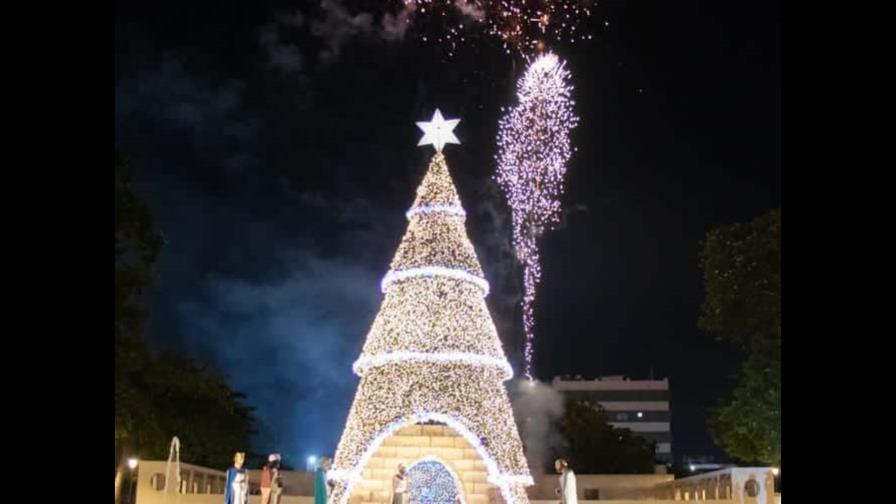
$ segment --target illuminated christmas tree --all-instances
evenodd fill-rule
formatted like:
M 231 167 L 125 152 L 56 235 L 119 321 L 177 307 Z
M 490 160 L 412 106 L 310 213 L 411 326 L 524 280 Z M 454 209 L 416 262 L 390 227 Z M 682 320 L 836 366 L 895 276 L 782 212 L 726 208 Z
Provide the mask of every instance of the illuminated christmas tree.
M 445 121 L 437 110 L 432 123 L 417 123 L 426 132 L 420 144 L 432 144 L 437 148 L 413 204 L 406 214 L 410 224 L 380 286 L 386 296 L 370 330 L 361 355 L 352 368 L 361 378 L 328 478 L 335 484 L 330 495 L 330 504 L 346 504 L 369 459 L 384 440 L 406 426 L 426 422 L 443 423 L 469 442 L 485 465 L 488 483 L 496 486 L 507 504 L 528 504 L 525 488 L 532 482 L 503 381 L 513 376 L 484 299 L 490 290 L 465 228 L 465 215 L 441 150 L 445 143 L 459 143 L 451 132 L 458 120 Z

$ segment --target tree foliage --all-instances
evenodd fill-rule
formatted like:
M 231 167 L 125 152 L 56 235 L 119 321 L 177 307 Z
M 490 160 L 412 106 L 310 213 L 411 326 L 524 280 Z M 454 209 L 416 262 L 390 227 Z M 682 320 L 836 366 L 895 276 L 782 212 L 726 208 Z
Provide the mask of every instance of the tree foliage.
M 703 244 L 701 263 L 704 277 L 705 297 L 698 323 L 701 328 L 715 334 L 721 340 L 730 342 L 746 352 L 747 357 L 739 372 L 737 385 L 729 398 L 711 411 L 709 427 L 714 440 L 730 455 L 744 462 L 780 465 L 781 422 L 780 417 L 781 362 L 780 257 L 780 210 L 774 210 L 746 224 L 735 224 L 718 228 L 709 232 Z
M 565 456 L 577 472 L 591 474 L 633 474 L 654 472 L 654 448 L 647 440 L 628 429 L 616 428 L 610 425 L 606 413 L 597 402 L 569 400 L 558 426 L 568 445 L 568 450 Z
M 125 156 L 116 150 L 115 155 L 115 318 L 116 336 L 136 336 L 139 332 L 146 315 L 144 295 L 153 284 L 153 267 L 161 252 L 164 242 L 162 234 L 155 228 L 150 209 L 139 197 L 133 187 L 133 173 L 131 164 Z
M 745 363 L 741 369 L 736 387 L 726 403 L 717 407 L 713 410 L 708 423 L 712 437 L 729 455 L 745 463 L 780 466 L 781 452 L 781 399 L 780 360 L 761 355 L 752 355 Z
M 146 294 L 153 285 L 154 265 L 164 245 L 162 235 L 155 228 L 150 210 L 133 189 L 131 169 L 125 157 L 116 150 L 115 173 L 116 177 L 115 196 L 115 429 L 116 464 L 120 464 L 123 455 L 136 455 L 143 458 L 167 458 L 170 440 L 175 434 L 181 439 L 184 456 L 192 463 L 220 467 L 229 465 L 234 451 L 246 450 L 253 423 L 252 410 L 245 405 L 243 396 L 230 389 L 223 378 L 215 372 L 189 359 L 172 354 L 160 354 L 151 349 L 142 333 L 147 313 Z
M 780 212 L 775 210 L 746 224 L 734 224 L 718 228 L 709 232 L 703 244 L 701 263 L 704 278 L 705 298 L 698 323 L 701 328 L 750 351 L 762 350 L 769 344 L 780 344 L 781 331 L 780 304 L 780 241 L 781 235 Z
M 143 458 L 167 458 L 170 440 L 175 434 L 181 439 L 183 456 L 192 463 L 214 467 L 227 467 L 235 451 L 246 450 L 253 423 L 252 410 L 244 404 L 244 396 L 230 389 L 222 377 L 213 371 L 185 358 L 171 354 L 154 354 L 139 340 L 131 340 L 132 346 L 117 356 L 116 369 L 116 443 L 124 445 Z M 137 359 L 131 360 L 122 356 L 126 352 Z

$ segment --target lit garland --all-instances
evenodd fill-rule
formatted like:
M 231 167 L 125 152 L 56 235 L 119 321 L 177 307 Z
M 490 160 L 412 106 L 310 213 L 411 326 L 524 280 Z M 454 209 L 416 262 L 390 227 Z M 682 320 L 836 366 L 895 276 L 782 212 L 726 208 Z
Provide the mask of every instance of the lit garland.
M 490 287 L 487 281 L 471 274 L 463 270 L 443 267 L 439 266 L 429 266 L 397 271 L 391 271 L 381 280 L 381 289 L 384 293 L 392 283 L 410 278 L 421 277 L 434 277 L 439 276 L 452 278 L 471 282 L 482 290 L 484 296 L 488 295 Z
M 528 504 L 524 488 L 532 482 L 506 391 L 501 382 L 513 376 L 482 294 L 483 273 L 464 226 L 464 213 L 444 210 L 462 208 L 442 154 L 437 152 L 432 159 L 408 216 L 410 223 L 384 280 L 385 297 L 353 369 L 361 378 L 332 467 L 327 476 L 335 485 L 330 496 L 330 504 L 346 504 L 368 461 L 383 441 L 406 425 L 427 421 L 441 421 L 467 440 L 484 462 L 489 482 L 499 487 L 507 504 Z M 415 274 L 397 278 L 398 273 L 417 270 Z
M 510 380 L 513 376 L 513 371 L 508 362 L 504 360 L 478 354 L 457 352 L 443 353 L 409 352 L 392 352 L 370 357 L 364 357 L 357 360 L 353 365 L 353 372 L 362 377 L 368 369 L 401 361 L 408 361 L 437 363 L 444 362 L 460 362 L 478 366 L 488 366 L 497 368 L 503 371 L 502 380 Z
M 506 194 L 512 213 L 514 247 L 523 266 L 524 295 L 522 300 L 525 340 L 525 376 L 531 380 L 534 328 L 533 304 L 541 273 L 537 241 L 545 229 L 558 222 L 561 211 L 560 198 L 563 192 L 563 183 L 567 162 L 571 154 L 569 134 L 579 121 L 574 112 L 571 96 L 570 73 L 556 55 L 549 53 L 532 60 L 517 85 L 519 104 L 507 110 L 499 125 L 497 180 Z
M 409 219 L 414 215 L 421 213 L 426 214 L 441 212 L 464 218 L 466 217 L 466 213 L 462 207 L 453 205 L 440 205 L 425 205 L 413 207 L 407 211 L 405 215 Z

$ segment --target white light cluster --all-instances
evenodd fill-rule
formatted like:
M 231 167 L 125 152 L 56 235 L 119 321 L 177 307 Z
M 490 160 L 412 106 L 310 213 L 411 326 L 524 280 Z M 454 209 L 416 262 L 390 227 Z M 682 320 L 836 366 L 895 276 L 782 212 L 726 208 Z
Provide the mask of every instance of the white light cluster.
M 405 215 L 409 219 L 415 215 L 419 214 L 444 213 L 462 218 L 466 218 L 466 212 L 462 207 L 454 205 L 441 205 L 438 204 L 432 205 L 414 206 L 407 211 Z
M 392 284 L 387 291 L 379 312 L 373 322 L 362 351 L 361 360 L 401 352 L 433 354 L 478 355 L 506 363 L 506 357 L 479 287 L 468 281 L 437 276 L 430 278 L 411 278 Z
M 385 293 L 390 285 L 394 282 L 410 278 L 423 277 L 423 278 L 440 276 L 467 281 L 472 283 L 482 290 L 483 296 L 487 296 L 490 290 L 489 283 L 485 280 L 460 269 L 448 268 L 440 266 L 425 266 L 427 267 L 413 268 L 406 270 L 388 272 L 381 281 L 381 291 Z
M 498 486 L 508 504 L 528 504 L 524 487 L 532 482 L 503 381 L 513 376 L 483 296 L 488 287 L 463 224 L 463 217 L 451 211 L 419 212 L 409 215 L 409 225 L 383 284 L 385 296 L 354 368 L 361 379 L 328 478 L 336 483 L 330 496 L 330 504 L 345 504 L 373 453 L 382 442 L 403 426 L 426 421 L 441 421 L 465 438 L 475 449 L 486 465 L 489 482 Z M 442 154 L 437 153 L 432 159 L 426 176 L 418 189 L 414 208 L 441 207 L 462 208 Z
M 407 230 L 397 250 L 383 284 L 386 288 L 396 278 L 439 275 L 468 280 L 476 284 L 487 294 L 488 287 L 472 244 L 467 236 L 463 218 L 454 213 L 417 211 L 410 216 Z M 426 175 L 418 188 L 413 208 L 463 208 L 447 168 L 444 156 L 438 153 L 433 156 Z
M 458 352 L 442 353 L 407 352 L 392 352 L 371 357 L 362 357 L 353 363 L 353 370 L 357 375 L 362 376 L 371 368 L 401 361 L 426 363 L 455 362 L 467 363 L 476 366 L 486 366 L 498 368 L 503 371 L 503 380 L 510 380 L 513 376 L 513 370 L 507 361 L 484 355 Z
M 556 55 L 547 53 L 530 61 L 528 68 L 517 84 L 518 104 L 507 110 L 500 122 L 499 128 L 496 178 L 505 193 L 512 212 L 514 247 L 523 266 L 523 325 L 526 338 L 525 349 L 525 376 L 532 380 L 531 369 L 534 334 L 534 320 L 533 307 L 537 285 L 540 281 L 541 271 L 537 240 L 545 230 L 558 222 L 561 212 L 560 198 L 564 190 L 564 177 L 571 150 L 569 133 L 578 123 L 571 97 L 570 73 Z
M 450 176 L 444 154 L 436 153 L 431 159 L 426 175 L 417 189 L 413 207 L 438 206 L 455 207 L 462 208 L 456 189 Z

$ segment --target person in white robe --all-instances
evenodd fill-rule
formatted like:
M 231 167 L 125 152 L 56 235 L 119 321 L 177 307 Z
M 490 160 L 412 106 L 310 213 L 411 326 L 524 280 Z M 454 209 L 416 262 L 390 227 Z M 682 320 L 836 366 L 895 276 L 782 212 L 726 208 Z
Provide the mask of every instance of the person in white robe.
M 393 504 L 407 504 L 407 495 L 408 485 L 406 475 L 406 469 L 403 464 L 399 464 L 397 472 L 394 476 L 392 484 L 393 494 L 391 502 Z
M 568 462 L 562 458 L 558 458 L 555 462 L 555 469 L 559 475 L 559 486 L 556 490 L 556 494 L 560 497 L 560 504 L 577 504 L 577 498 L 576 479 L 574 471 L 570 468 Z

